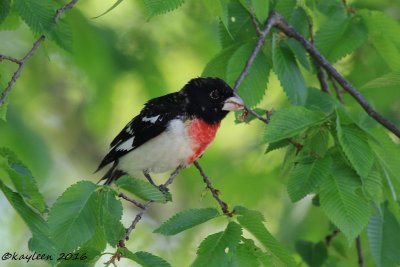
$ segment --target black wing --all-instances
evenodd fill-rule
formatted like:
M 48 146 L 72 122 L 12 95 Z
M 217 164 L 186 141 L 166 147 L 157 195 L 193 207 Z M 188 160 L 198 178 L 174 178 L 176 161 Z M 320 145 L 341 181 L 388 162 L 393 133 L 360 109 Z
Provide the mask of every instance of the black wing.
M 104 157 L 96 171 L 98 171 L 106 165 L 117 160 L 122 156 L 135 149 L 151 139 L 159 135 L 164 131 L 171 120 L 185 115 L 184 100 L 179 93 L 174 93 L 153 99 L 146 103 L 139 115 L 132 119 L 114 139 L 110 144 L 111 149 L 108 154 Z

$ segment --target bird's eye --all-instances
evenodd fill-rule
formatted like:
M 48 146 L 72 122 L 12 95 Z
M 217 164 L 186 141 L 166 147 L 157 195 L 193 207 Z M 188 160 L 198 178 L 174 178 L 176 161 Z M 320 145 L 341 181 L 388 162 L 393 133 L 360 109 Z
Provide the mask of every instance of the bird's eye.
M 218 99 L 219 98 L 219 94 L 218 90 L 214 90 L 210 93 L 210 97 L 213 99 Z

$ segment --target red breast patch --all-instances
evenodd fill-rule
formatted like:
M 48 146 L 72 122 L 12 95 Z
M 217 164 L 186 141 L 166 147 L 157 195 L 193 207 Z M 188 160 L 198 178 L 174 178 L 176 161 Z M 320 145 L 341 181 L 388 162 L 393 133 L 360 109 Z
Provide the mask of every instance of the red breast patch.
M 188 160 L 188 164 L 190 164 L 198 158 L 204 151 L 213 140 L 221 123 L 209 124 L 204 121 L 200 119 L 195 119 L 191 121 L 191 122 L 188 128 L 188 134 L 191 140 L 191 144 L 193 153 Z

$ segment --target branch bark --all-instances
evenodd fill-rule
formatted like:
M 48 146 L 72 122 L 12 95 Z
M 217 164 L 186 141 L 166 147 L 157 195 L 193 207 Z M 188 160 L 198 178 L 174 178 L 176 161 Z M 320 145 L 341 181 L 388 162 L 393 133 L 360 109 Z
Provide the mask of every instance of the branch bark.
M 359 267 L 364 267 L 365 265 L 365 263 L 362 249 L 361 240 L 360 236 L 359 235 L 356 239 L 356 246 L 358 259 L 358 263 Z
M 34 43 L 32 47 L 25 55 L 21 60 L 16 59 L 16 58 L 5 55 L 0 55 L 0 61 L 7 60 L 15 63 L 19 65 L 19 66 L 11 78 L 6 87 L 2 92 L 0 96 L 0 107 L 5 104 L 7 97 L 20 75 L 26 63 L 34 54 L 45 40 L 45 36 L 41 35 Z M 62 14 L 73 7 L 79 0 L 73 0 L 67 4 L 56 11 L 54 18 L 55 22 L 56 22 Z

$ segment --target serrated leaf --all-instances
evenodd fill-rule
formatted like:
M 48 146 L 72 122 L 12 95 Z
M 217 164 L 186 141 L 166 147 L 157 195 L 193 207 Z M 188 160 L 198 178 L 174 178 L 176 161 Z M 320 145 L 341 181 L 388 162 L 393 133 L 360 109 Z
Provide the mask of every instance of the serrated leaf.
M 262 25 L 265 22 L 269 13 L 269 0 L 251 0 L 251 5 L 256 17 Z
M 148 10 L 150 14 L 150 16 L 153 16 L 163 14 L 174 10 L 180 7 L 185 1 L 186 0 L 167 0 L 169 1 L 161 0 L 144 0 L 145 5 Z
M 99 15 L 94 17 L 94 19 L 101 17 L 108 13 L 121 4 L 124 0 L 117 0 L 113 5 L 104 12 Z
M 286 46 L 279 42 L 277 35 L 274 35 L 273 42 L 273 53 L 272 55 L 274 72 L 276 73 L 285 92 L 292 104 L 297 105 L 302 105 L 306 102 L 307 96 L 307 88 L 303 77 L 298 66 L 295 58 L 291 50 L 289 50 Z
M 192 265 L 192 267 L 229 267 L 229 259 L 228 254 L 233 250 L 235 250 L 241 238 L 242 232 L 242 228 L 236 223 L 231 220 L 225 230 L 225 231 L 210 235 L 202 241 L 197 251 L 197 256 L 195 260 Z M 226 248 L 228 250 L 226 253 Z
M 265 153 L 266 154 L 272 151 L 283 148 L 290 144 L 289 140 L 287 139 L 282 139 L 282 140 L 275 142 L 269 144 L 267 149 Z
M 283 16 L 287 21 L 290 21 L 292 17 L 294 11 L 297 4 L 297 1 L 295 0 L 278 0 L 280 1 L 275 1 L 275 6 L 273 10 L 277 12 Z
M 55 245 L 49 237 L 49 229 L 47 224 L 41 216 L 34 211 L 28 206 L 26 204 L 20 194 L 14 192 L 9 188 L 0 180 L 0 189 L 4 194 L 7 199 L 23 220 L 29 228 L 32 233 L 32 240 L 35 240 L 29 242 L 29 248 L 31 251 L 35 251 L 39 253 L 44 253 L 47 255 L 51 255 L 54 260 L 57 256 L 57 251 Z
M 149 201 L 160 202 L 164 203 L 168 201 L 168 195 L 160 191 L 160 189 L 145 181 L 128 176 L 123 176 L 118 179 L 115 183 L 117 186 L 131 193 L 144 200 Z
M 296 250 L 300 255 L 305 262 L 311 267 L 319 267 L 323 266 L 324 262 L 327 260 L 328 256 L 327 248 L 323 242 L 315 243 L 307 241 L 301 240 L 297 240 L 295 246 Z
M 55 42 L 59 47 L 69 52 L 72 52 L 73 42 L 72 34 L 72 30 L 70 24 L 64 19 L 62 18 L 58 20 L 58 21 L 52 28 L 49 34 L 51 40 Z
M 217 209 L 211 208 L 205 208 L 201 209 L 190 209 L 176 214 L 161 225 L 161 226 L 152 232 L 167 235 L 174 235 L 188 229 L 198 225 L 216 217 L 220 215 Z
M 10 0 L 0 0 L 0 24 L 5 20 L 9 13 L 10 9 Z
M 238 222 L 261 242 L 264 246 L 270 253 L 274 260 L 278 262 L 284 266 L 297 266 L 294 260 L 289 252 L 275 239 L 265 227 L 262 220 L 257 212 L 252 211 L 248 211 L 237 217 Z
M 148 252 L 140 251 L 134 253 L 130 251 L 126 248 L 125 247 L 121 247 L 117 249 L 122 255 L 124 257 L 132 260 L 136 262 L 140 265 L 144 267 L 171 267 L 171 266 L 167 261 L 160 257 L 154 255 Z
M 57 245 L 60 251 L 72 251 L 92 237 L 95 231 L 94 224 L 95 226 L 100 214 L 98 207 L 99 200 L 98 193 L 96 191 L 97 187 L 94 183 L 87 181 L 81 181 L 68 188 L 56 201 L 51 208 L 48 219 L 48 223 L 50 230 L 50 235 L 52 239 Z
M 346 156 L 351 163 L 354 168 L 361 177 L 367 176 L 372 167 L 374 163 L 374 155 L 372 150 L 368 143 L 368 137 L 366 133 L 355 124 L 345 125 L 341 125 L 339 116 L 338 115 L 336 128 L 339 142 Z
M 349 18 L 345 17 L 326 21 L 319 29 L 315 35 L 315 44 L 318 50 L 331 62 L 335 62 L 360 47 L 367 39 L 367 33 L 365 25 L 359 16 L 353 16 Z
M 207 64 L 201 75 L 203 77 L 218 77 L 224 80 L 226 80 L 227 68 L 229 60 L 237 49 L 238 47 L 237 45 L 233 45 L 226 48 L 221 51 L 212 59 Z
M 400 238 L 400 224 L 395 217 L 390 211 L 387 207 L 387 205 L 383 205 L 383 214 L 380 214 L 378 211 L 372 216 L 367 228 L 367 232 L 369 244 L 374 261 L 378 267 L 396 267 L 400 262 L 400 255 L 398 252 L 398 241 Z
M 328 149 L 330 132 L 329 134 L 329 130 L 323 127 L 319 127 L 317 131 L 312 133 L 310 137 L 309 135 L 304 143 L 303 148 L 310 152 L 308 153 L 311 155 L 315 157 L 320 158 L 324 157 Z
M 382 195 L 382 188 L 383 190 L 382 183 L 382 178 L 380 174 L 376 171 L 371 171 L 367 176 L 362 178 L 363 190 L 364 194 L 367 198 L 376 202 L 377 203 L 379 203 L 381 199 Z
M 106 238 L 109 244 L 114 247 L 117 245 L 119 240 L 121 240 L 125 233 L 125 229 L 120 221 L 122 217 L 122 212 L 123 210 L 121 201 L 118 199 L 116 199 L 116 194 L 113 190 L 109 189 L 105 189 L 105 191 L 101 191 L 100 200 L 99 206 L 102 207 L 102 225 L 104 229 Z
M 291 173 L 289 177 L 287 188 L 290 197 L 293 203 L 305 197 L 308 194 L 316 190 L 317 187 L 326 179 L 330 172 L 332 160 L 329 156 L 324 158 L 315 160 L 309 164 L 302 164 L 298 163 L 294 168 Z
M 363 85 L 362 84 L 361 89 L 365 90 L 370 89 L 380 89 L 390 87 L 398 87 L 400 84 L 400 72 L 391 72 L 369 81 Z
M 329 94 L 324 93 L 319 90 L 315 88 L 308 88 L 307 99 L 305 105 L 306 108 L 314 110 L 320 110 L 324 112 L 325 113 L 330 113 L 334 110 L 335 104 L 334 100 L 332 98 Z
M 353 241 L 367 225 L 370 214 L 370 206 L 364 198 L 355 192 L 361 185 L 356 173 L 339 158 L 335 158 L 334 164 L 333 173 L 327 177 L 321 185 L 320 194 L 319 193 L 321 207 L 327 216 L 344 234 L 347 238 L 349 242 Z
M 271 119 L 269 123 L 266 127 L 266 129 L 263 141 L 267 143 L 271 143 L 297 135 L 306 129 L 312 126 L 320 124 L 326 119 L 325 115 L 322 112 L 309 110 L 303 107 L 299 106 L 295 106 L 280 110 L 273 114 Z
M 21 194 L 25 201 L 39 212 L 44 213 L 46 210 L 46 204 L 42 195 L 39 191 L 36 181 L 27 167 L 22 164 L 13 152 L 9 150 L 4 148 L 0 148 L 0 155 L 6 160 L 5 165 L 3 168 L 6 173 L 7 173 L 17 192 Z
M 33 0 L 13 0 L 13 7 L 18 13 L 24 21 L 31 29 L 35 33 L 44 33 L 50 30 L 53 24 L 53 17 L 55 13 L 54 3 L 49 0 L 39 0 L 41 1 Z
M 259 53 L 255 59 L 249 73 L 245 78 L 239 88 L 238 93 L 244 101 L 248 106 L 253 107 L 257 105 L 262 99 L 265 93 L 268 81 L 269 73 L 271 67 L 268 63 L 268 59 L 266 57 L 263 53 Z M 233 54 L 228 63 L 227 70 L 227 82 L 232 86 L 242 71 L 245 65 L 255 46 L 254 42 L 250 42 L 245 44 L 236 50 Z

